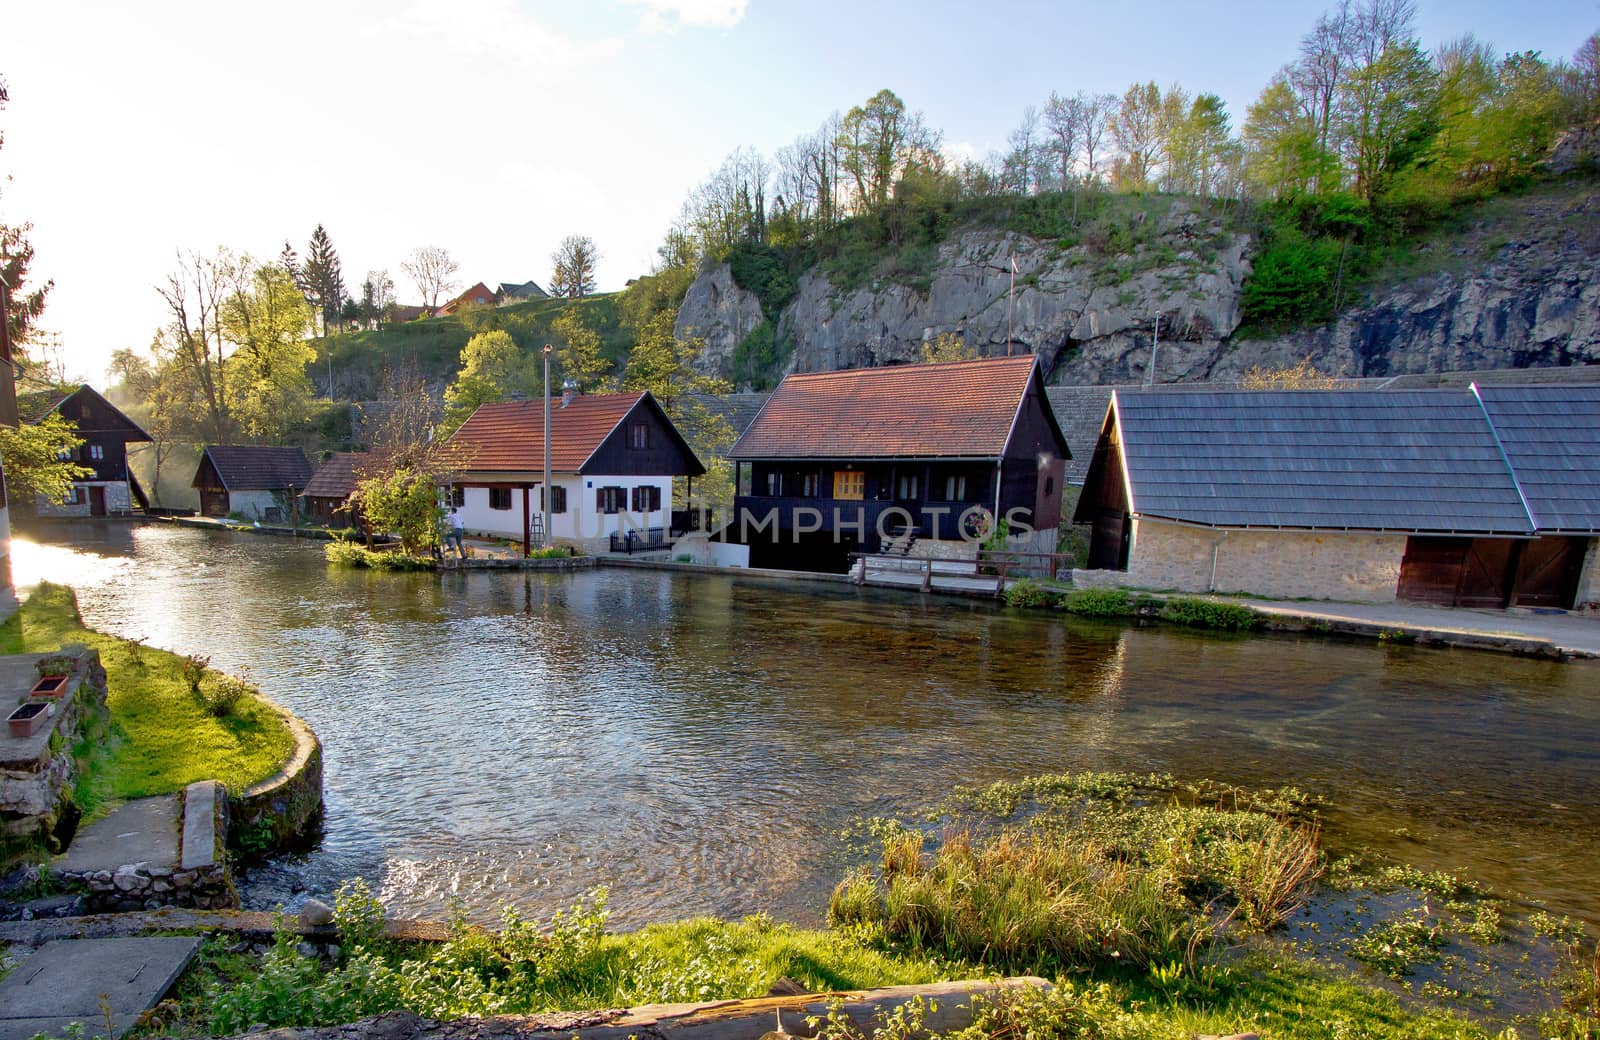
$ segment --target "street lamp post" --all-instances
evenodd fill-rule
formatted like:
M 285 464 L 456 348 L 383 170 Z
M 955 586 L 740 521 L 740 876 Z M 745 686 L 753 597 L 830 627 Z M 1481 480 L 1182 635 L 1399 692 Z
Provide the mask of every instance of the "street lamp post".
M 552 495 L 551 490 L 551 423 L 550 400 L 550 359 L 553 347 L 547 343 L 543 348 L 543 395 L 544 445 L 542 503 L 542 546 L 547 548 L 552 544 L 550 540 Z

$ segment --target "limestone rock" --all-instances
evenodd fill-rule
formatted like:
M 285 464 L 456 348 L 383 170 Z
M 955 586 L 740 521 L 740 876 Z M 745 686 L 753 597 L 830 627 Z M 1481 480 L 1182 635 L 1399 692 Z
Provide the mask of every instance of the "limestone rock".
M 315 899 L 307 899 L 299 912 L 298 917 L 301 924 L 307 927 L 324 927 L 332 924 L 334 919 L 334 910 L 325 903 Z
M 691 285 L 679 309 L 674 332 L 679 339 L 698 338 L 705 340 L 705 349 L 696 360 L 696 367 L 706 373 L 725 376 L 731 371 L 734 347 L 765 319 L 757 294 L 737 286 L 727 262 L 706 267 Z

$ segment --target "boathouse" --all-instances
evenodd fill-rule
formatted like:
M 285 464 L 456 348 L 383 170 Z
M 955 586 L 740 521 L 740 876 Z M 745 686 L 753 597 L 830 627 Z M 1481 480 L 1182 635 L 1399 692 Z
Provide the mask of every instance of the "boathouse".
M 701 476 L 706 469 L 651 393 L 581 395 L 569 392 L 550 404 L 551 522 L 548 540 L 543 532 L 545 439 L 543 401 L 511 401 L 483 404 L 446 442 L 443 453 L 454 473 L 450 496 L 469 533 L 506 537 L 534 546 L 549 541 L 595 551 L 607 550 L 612 535 L 655 531 L 664 537 L 671 526 L 673 478 Z
M 1042 373 L 1032 356 L 790 375 L 785 378 L 731 450 L 738 480 L 734 522 L 722 537 L 749 547 L 750 566 L 844 572 L 851 552 L 912 551 L 918 555 L 973 558 L 997 516 L 1006 522 L 1012 549 L 1054 552 L 1059 528 L 1064 467 L 1070 453 L 1045 394 Z
M 285 523 L 297 520 L 297 498 L 312 478 L 312 465 L 303 450 L 297 447 L 238 445 L 208 445 L 203 447 L 202 454 L 192 485 L 198 491 L 201 515 L 211 517 L 233 517 L 264 523 Z
M 1074 519 L 1093 528 L 1087 570 L 1074 572 L 1075 583 L 1369 602 L 1405 600 L 1460 606 L 1571 607 L 1600 600 L 1596 537 L 1600 532 L 1600 387 L 1477 387 L 1462 391 L 1113 392 Z
M 151 436 L 91 387 L 84 385 L 66 394 L 30 395 L 20 403 L 29 423 L 36 423 L 55 413 L 72 422 L 83 442 L 76 450 L 72 461 L 92 471 L 90 475 L 74 482 L 68 496 L 63 501 L 51 501 L 39 496 L 34 509 L 40 517 L 65 518 L 127 516 L 149 508 L 149 500 L 127 463 L 127 444 L 150 442 Z

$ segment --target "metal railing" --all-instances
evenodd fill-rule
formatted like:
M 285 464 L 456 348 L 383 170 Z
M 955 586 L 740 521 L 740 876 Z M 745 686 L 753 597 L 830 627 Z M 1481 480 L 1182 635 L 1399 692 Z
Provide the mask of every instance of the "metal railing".
M 997 599 L 1004 595 L 1007 580 L 1018 565 L 1007 561 L 981 561 L 973 559 L 944 559 L 925 557 L 911 557 L 887 554 L 850 553 L 851 569 L 856 584 L 865 585 L 869 578 L 869 571 L 876 565 L 880 572 L 919 575 L 921 592 L 934 591 L 936 578 L 941 576 L 969 580 L 994 579 L 993 594 Z
M 637 529 L 613 533 L 609 537 L 610 551 L 614 553 L 625 553 L 631 556 L 634 552 L 664 550 L 670 548 L 672 543 L 682 532 L 659 527 L 644 529 Z

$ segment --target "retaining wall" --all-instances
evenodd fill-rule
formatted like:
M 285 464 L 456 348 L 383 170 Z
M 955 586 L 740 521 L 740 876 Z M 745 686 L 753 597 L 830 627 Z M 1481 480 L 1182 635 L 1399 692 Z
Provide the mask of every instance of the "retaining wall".
M 319 740 L 304 722 L 268 698 L 263 698 L 284 717 L 296 741 L 296 749 L 291 761 L 276 775 L 230 797 L 227 808 L 231 825 L 228 832 L 228 845 L 248 855 L 262 855 L 296 844 L 314 831 L 319 822 L 323 806 L 323 756 Z

